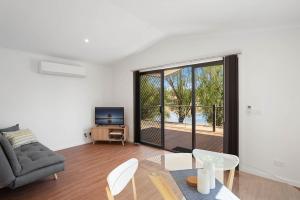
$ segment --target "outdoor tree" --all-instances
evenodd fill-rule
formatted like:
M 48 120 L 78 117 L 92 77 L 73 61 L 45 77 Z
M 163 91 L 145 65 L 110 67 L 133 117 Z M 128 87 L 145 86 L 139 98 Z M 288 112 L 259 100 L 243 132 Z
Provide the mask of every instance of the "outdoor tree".
M 206 118 L 208 123 L 213 123 L 213 117 L 212 106 L 215 105 L 217 106 L 216 113 L 216 125 L 220 127 L 223 123 L 223 99 L 224 95 L 223 82 L 223 65 L 216 65 L 218 66 L 197 68 L 195 76 L 196 78 L 196 105 L 201 107 L 197 107 L 197 112 L 201 111 Z
M 218 65 L 214 66 L 195 68 L 195 88 L 196 112 L 203 114 L 209 124 L 213 122 L 213 114 L 212 106 L 216 104 L 216 125 L 220 127 L 223 123 L 223 98 L 224 94 L 223 83 L 223 65 Z M 183 123 L 185 118 L 191 116 L 192 90 L 192 67 L 187 67 L 182 69 L 166 70 L 164 79 L 165 81 L 164 89 L 165 109 L 165 117 L 167 118 L 171 112 L 175 113 L 178 117 L 178 122 Z M 141 86 L 142 95 L 140 96 L 141 102 L 141 107 L 142 119 L 149 119 L 153 120 L 160 116 L 160 112 L 159 108 L 160 104 L 160 76 L 154 74 L 148 75 L 141 76 Z
M 165 106 L 169 106 L 169 110 L 174 112 L 177 114 L 179 123 L 183 123 L 184 119 L 188 116 L 190 115 L 191 107 L 192 94 L 191 87 L 191 68 L 183 68 L 185 69 L 181 69 L 175 70 L 171 73 L 165 76 L 165 80 L 167 81 L 168 85 L 167 89 L 165 91 L 165 102 L 168 104 Z

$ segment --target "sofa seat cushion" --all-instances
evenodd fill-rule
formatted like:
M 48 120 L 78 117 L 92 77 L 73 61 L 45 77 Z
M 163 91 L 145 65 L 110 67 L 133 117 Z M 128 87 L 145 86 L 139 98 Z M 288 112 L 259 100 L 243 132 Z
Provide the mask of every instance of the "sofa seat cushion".
M 37 142 L 35 143 L 27 144 L 22 146 L 15 149 L 16 154 L 22 169 L 19 175 L 23 175 L 38 169 L 50 166 L 56 164 L 65 162 L 64 161 L 64 157 L 61 156 L 52 151 L 43 145 Z

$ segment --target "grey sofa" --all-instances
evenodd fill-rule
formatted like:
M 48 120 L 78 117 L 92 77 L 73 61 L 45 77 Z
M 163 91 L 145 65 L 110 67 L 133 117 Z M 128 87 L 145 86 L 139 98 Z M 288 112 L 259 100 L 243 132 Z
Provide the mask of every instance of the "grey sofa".
M 51 175 L 55 175 L 56 173 L 64 170 L 64 157 L 57 154 L 38 142 L 33 143 L 24 145 L 15 149 L 13 149 L 11 145 L 7 139 L 0 133 L 0 188 L 9 187 L 13 189 L 27 184 L 33 182 L 37 180 Z

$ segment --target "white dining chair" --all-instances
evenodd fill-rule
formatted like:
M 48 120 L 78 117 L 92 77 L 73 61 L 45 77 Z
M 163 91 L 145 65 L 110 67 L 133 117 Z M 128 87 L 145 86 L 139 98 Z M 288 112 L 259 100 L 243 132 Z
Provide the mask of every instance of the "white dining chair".
M 192 153 L 197 162 L 201 161 L 202 166 L 205 162 L 212 162 L 215 166 L 216 169 L 221 169 L 225 171 L 229 170 L 229 174 L 226 185 L 229 190 L 231 191 L 232 189 L 235 172 L 235 169 L 239 163 L 239 159 L 237 156 L 230 154 L 221 153 L 204 150 L 198 149 L 194 149 Z
M 112 171 L 110 173 L 107 178 L 108 185 L 106 188 L 107 195 L 109 200 L 114 200 L 114 196 L 118 195 L 127 185 L 131 180 L 132 183 L 134 200 L 138 199 L 137 198 L 134 176 L 135 173 L 138 168 L 138 161 L 135 157 L 123 163 L 117 167 Z

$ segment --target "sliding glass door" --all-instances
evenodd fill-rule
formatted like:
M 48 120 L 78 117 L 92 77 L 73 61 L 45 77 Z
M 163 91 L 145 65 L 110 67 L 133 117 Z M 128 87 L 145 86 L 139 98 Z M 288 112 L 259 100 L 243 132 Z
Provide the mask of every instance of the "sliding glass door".
M 220 62 L 216 62 L 201 64 L 194 68 L 194 78 L 195 90 L 194 94 L 195 102 L 195 148 L 219 152 L 223 152 L 223 139 L 224 105 L 224 76 L 223 63 L 221 60 Z
M 192 112 L 191 114 L 192 106 L 192 67 L 185 67 L 183 68 L 178 68 L 166 70 L 164 72 L 164 114 L 165 118 L 164 123 L 164 127 L 165 149 L 177 152 L 191 152 L 193 147 L 192 142 Z
M 140 118 L 139 141 L 142 143 L 163 148 L 175 152 L 191 152 L 193 148 L 198 148 L 222 153 L 223 149 L 224 99 L 224 79 L 223 60 L 206 63 L 154 71 L 140 73 L 139 80 L 139 114 Z

